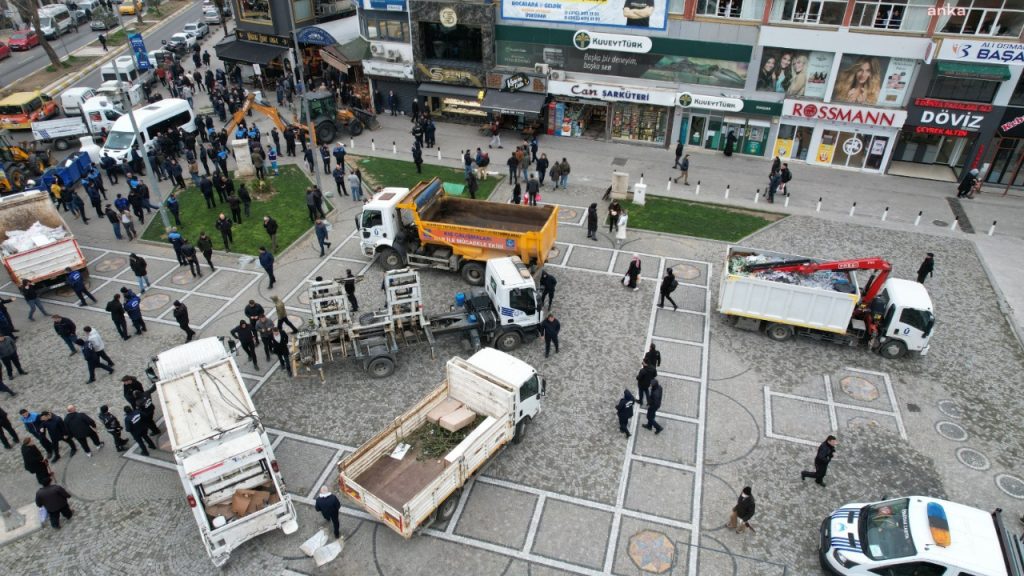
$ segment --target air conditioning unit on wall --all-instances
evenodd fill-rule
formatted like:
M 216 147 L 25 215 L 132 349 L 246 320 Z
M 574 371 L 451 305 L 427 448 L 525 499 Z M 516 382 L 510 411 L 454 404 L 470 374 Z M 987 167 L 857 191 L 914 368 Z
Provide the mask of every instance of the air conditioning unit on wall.
M 565 79 L 565 72 L 561 70 L 551 70 L 548 74 L 548 79 L 553 80 L 560 81 Z
M 375 43 L 371 43 L 370 46 L 371 55 L 378 57 L 384 57 L 386 52 L 384 44 L 379 42 Z
M 542 63 L 536 63 L 535 66 L 535 72 L 539 74 L 547 75 L 550 69 L 548 64 Z

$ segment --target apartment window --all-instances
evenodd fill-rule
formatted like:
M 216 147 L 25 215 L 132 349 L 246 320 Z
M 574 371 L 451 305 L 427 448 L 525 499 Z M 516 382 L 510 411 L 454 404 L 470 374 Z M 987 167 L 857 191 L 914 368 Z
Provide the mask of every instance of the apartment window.
M 453 27 L 446 27 L 439 23 L 427 22 L 420 22 L 420 35 L 422 39 L 422 48 L 426 59 L 439 59 L 474 62 L 478 63 L 483 61 L 482 45 L 483 46 L 481 29 L 458 24 Z
M 1019 37 L 1024 26 L 1024 3 L 1019 0 L 949 0 L 941 7 L 942 13 L 938 28 L 942 33 L 949 34 L 1003 37 Z
M 938 75 L 932 81 L 927 94 L 929 98 L 987 103 L 991 103 L 1002 82 L 987 80 Z
M 272 24 L 270 9 L 270 5 L 268 0 L 239 0 L 238 4 L 240 12 L 240 19 L 252 22 Z
M 407 20 L 396 20 L 381 18 L 376 18 L 368 16 L 365 20 L 365 34 L 368 39 L 373 40 L 380 40 L 400 42 L 409 42 L 409 29 Z
M 763 15 L 765 0 L 699 0 L 697 10 L 697 14 L 703 16 L 742 19 L 754 19 L 759 20 Z
M 850 27 L 913 32 L 923 32 L 927 30 L 930 21 L 929 8 L 934 6 L 934 0 L 857 0 Z
M 847 4 L 846 0 L 783 0 L 773 3 L 771 15 L 771 20 L 775 22 L 788 22 L 805 24 L 830 25 L 838 26 L 842 24 Z

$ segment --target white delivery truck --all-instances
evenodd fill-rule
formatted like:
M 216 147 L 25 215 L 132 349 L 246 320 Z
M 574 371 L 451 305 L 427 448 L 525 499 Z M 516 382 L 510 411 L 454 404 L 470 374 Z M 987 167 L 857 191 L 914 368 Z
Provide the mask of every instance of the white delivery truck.
M 104 129 L 109 132 L 117 119 L 123 115 L 123 111 L 120 98 L 114 98 L 104 95 L 97 95 L 81 103 L 81 110 L 82 116 L 90 132 L 95 135 L 100 135 Z
M 96 94 L 91 87 L 73 87 L 65 90 L 60 94 L 59 103 L 64 115 L 69 117 L 76 116 L 80 113 L 80 107 L 83 102 Z
M 32 122 L 31 127 L 34 140 L 38 142 L 52 143 L 55 149 L 59 151 L 66 151 L 73 145 L 77 144 L 82 136 L 89 136 L 88 127 L 81 117 L 74 117 Z
M 12 281 L 19 287 L 25 278 L 35 283 L 59 282 L 63 280 L 67 266 L 87 274 L 87 262 L 73 234 L 47 193 L 38 189 L 0 197 L 0 257 Z
M 339 464 L 340 490 L 372 515 L 406 538 L 410 538 L 418 527 L 450 519 L 457 506 L 462 486 L 480 467 L 509 442 L 517 443 L 524 438 L 530 421 L 540 412 L 545 383 L 531 366 L 503 352 L 485 347 L 466 360 L 456 357 L 447 362 L 445 380 L 441 385 Z M 438 447 L 422 439 L 458 434 L 466 435 L 459 443 L 443 454 L 430 453 Z
M 105 97 L 114 102 L 123 102 L 122 94 L 127 95 L 129 105 L 134 107 L 144 103 L 145 99 L 144 91 L 141 85 L 115 80 L 109 80 L 102 83 L 95 89 L 96 95 Z
M 921 496 L 912 496 L 879 502 L 848 504 L 836 510 L 822 522 L 819 532 L 819 559 L 825 572 L 840 576 L 911 575 L 932 576 L 1024 576 L 1024 544 L 1020 535 L 1011 533 L 1004 523 L 1001 509 L 991 513 L 957 503 Z
M 774 340 L 783 341 L 799 335 L 851 346 L 863 341 L 885 358 L 899 358 L 910 352 L 926 355 L 935 320 L 932 302 L 925 287 L 917 282 L 889 277 L 892 264 L 880 258 L 827 261 L 757 249 L 730 246 L 721 282 L 718 310 L 739 328 L 761 331 Z M 855 273 L 860 270 L 871 270 L 872 275 L 862 290 Z
M 155 84 L 156 80 L 155 74 L 152 68 L 145 71 L 139 71 L 132 56 L 127 55 L 118 57 L 113 61 L 104 64 L 101 68 L 101 80 L 105 82 L 117 80 L 139 86 Z
M 226 352 L 223 342 L 217 338 L 207 338 L 179 346 L 159 354 L 146 372 L 156 383 L 161 408 L 180 477 L 186 492 L 186 499 L 198 525 L 203 543 L 214 564 L 220 567 L 226 563 L 232 550 L 254 537 L 279 528 L 287 535 L 298 529 L 294 505 L 285 487 L 271 444 L 232 356 Z

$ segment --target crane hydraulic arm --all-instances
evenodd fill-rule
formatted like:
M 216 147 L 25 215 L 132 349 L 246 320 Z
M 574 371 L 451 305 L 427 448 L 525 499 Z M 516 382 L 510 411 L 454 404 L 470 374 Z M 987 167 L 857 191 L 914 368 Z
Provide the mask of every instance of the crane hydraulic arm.
M 868 308 L 885 283 L 892 269 L 891 263 L 881 258 L 875 257 L 825 262 L 816 262 L 805 259 L 751 264 L 746 266 L 747 271 L 770 270 L 784 272 L 795 272 L 801 274 L 810 274 L 820 271 L 835 271 L 870 270 L 878 272 L 878 276 L 873 276 L 867 285 L 860 304 L 864 308 Z
M 239 108 L 232 116 L 225 128 L 225 132 L 230 136 L 251 108 L 262 113 L 270 118 L 280 131 L 284 132 L 288 127 L 281 118 L 277 110 L 271 106 L 255 102 L 254 94 L 250 93 L 246 98 L 242 107 Z

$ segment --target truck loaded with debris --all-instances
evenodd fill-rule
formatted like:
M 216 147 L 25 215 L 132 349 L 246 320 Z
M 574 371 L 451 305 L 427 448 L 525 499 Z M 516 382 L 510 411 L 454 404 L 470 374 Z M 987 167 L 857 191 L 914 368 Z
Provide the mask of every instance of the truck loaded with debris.
M 35 283 L 62 280 L 67 268 L 74 270 L 85 270 L 88 264 L 73 234 L 47 193 L 39 190 L 33 190 L 0 197 L 0 256 L 11 279 L 19 287 L 25 278 Z
M 219 338 L 206 338 L 173 348 L 158 355 L 146 373 L 155 382 L 178 472 L 186 493 L 186 499 L 198 525 L 203 543 L 215 565 L 222 566 L 228 561 L 231 551 L 254 537 L 279 528 L 287 535 L 298 529 L 294 506 L 285 486 L 269 439 L 233 358 Z
M 886 358 L 900 358 L 910 351 L 924 356 L 927 352 L 934 322 L 934 311 L 928 291 L 917 282 L 889 277 L 892 264 L 879 258 L 828 261 L 757 249 L 731 246 L 727 250 L 726 271 L 722 276 L 718 310 L 740 328 L 761 331 L 774 340 L 783 341 L 798 335 L 849 345 L 863 342 Z M 868 270 L 873 273 L 862 289 L 856 273 L 860 270 Z
M 524 438 L 530 421 L 539 413 L 545 385 L 531 366 L 503 352 L 485 347 L 466 360 L 457 357 L 447 361 L 445 381 L 441 385 L 339 464 L 339 480 L 341 491 L 371 514 L 407 539 L 420 527 L 450 519 L 457 507 L 462 487 L 471 476 L 508 442 L 518 443 Z

